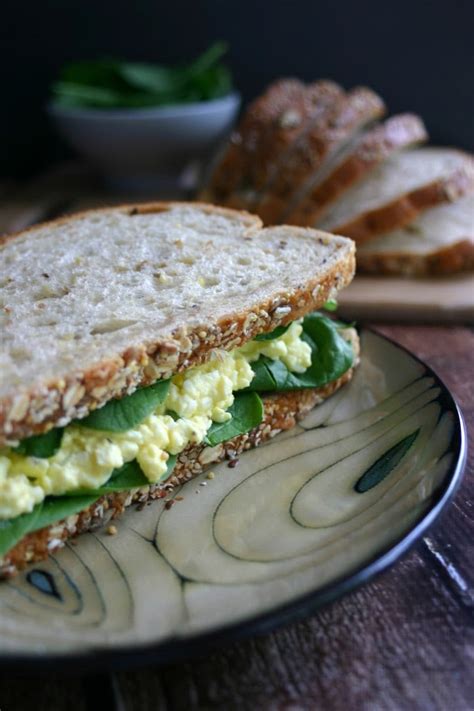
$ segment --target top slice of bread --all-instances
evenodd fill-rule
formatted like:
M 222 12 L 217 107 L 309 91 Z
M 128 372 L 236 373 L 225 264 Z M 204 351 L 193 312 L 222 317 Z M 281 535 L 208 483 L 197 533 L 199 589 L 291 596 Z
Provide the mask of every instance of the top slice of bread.
M 472 156 L 456 149 L 432 147 L 424 147 L 401 152 L 394 155 L 377 167 L 367 178 L 345 193 L 318 225 L 320 228 L 351 237 L 360 243 L 409 224 L 424 210 L 446 202 L 451 202 L 474 191 L 474 160 Z
M 97 210 L 62 219 L 5 238 L 0 245 L 0 330 L 2 334 L 0 354 L 0 444 L 29 436 L 82 417 L 108 400 L 207 360 L 215 348 L 234 349 L 261 332 L 270 331 L 318 308 L 352 280 L 355 264 L 353 241 L 308 229 L 284 226 L 261 230 L 260 220 L 248 214 L 196 203 L 161 203 Z
M 401 114 L 389 118 L 384 122 L 366 131 L 354 144 L 349 146 L 347 152 L 328 162 L 326 171 L 317 179 L 306 197 L 285 216 L 285 221 L 291 224 L 306 226 L 315 224 L 330 209 L 331 205 L 356 183 L 367 176 L 374 168 L 396 152 L 427 140 L 428 134 L 421 118 L 412 114 Z

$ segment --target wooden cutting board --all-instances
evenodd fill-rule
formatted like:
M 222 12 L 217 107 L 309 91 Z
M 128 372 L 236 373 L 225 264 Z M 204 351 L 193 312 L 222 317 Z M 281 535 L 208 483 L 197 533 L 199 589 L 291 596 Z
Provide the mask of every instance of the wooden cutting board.
M 442 278 L 418 279 L 391 277 L 376 277 L 356 276 L 352 284 L 341 293 L 338 299 L 339 305 L 339 313 L 342 317 L 357 320 L 375 320 L 411 322 L 449 323 L 474 322 L 474 275 L 464 275 L 456 277 Z

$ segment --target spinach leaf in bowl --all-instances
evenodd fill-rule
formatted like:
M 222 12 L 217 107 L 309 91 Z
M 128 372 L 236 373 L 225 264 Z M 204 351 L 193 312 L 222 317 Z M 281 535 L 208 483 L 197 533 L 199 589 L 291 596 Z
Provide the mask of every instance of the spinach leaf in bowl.
M 227 50 L 227 44 L 218 41 L 196 59 L 186 65 L 170 67 L 158 64 L 123 62 L 115 60 L 105 60 L 74 62 L 63 67 L 58 81 L 53 84 L 52 89 L 54 102 L 62 106 L 106 109 L 119 108 L 139 108 L 187 103 L 214 99 L 228 94 L 232 89 L 231 76 L 226 66 L 220 60 Z

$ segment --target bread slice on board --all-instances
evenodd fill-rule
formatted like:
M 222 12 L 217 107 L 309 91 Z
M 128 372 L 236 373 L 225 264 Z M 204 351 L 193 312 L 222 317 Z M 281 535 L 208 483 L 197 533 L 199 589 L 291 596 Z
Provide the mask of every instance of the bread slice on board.
M 257 146 L 246 180 L 253 188 L 256 196 L 251 198 L 253 203 L 256 197 L 274 178 L 280 167 L 285 161 L 287 155 L 292 151 L 294 144 L 304 136 L 345 93 L 340 85 L 328 80 L 321 80 L 305 86 L 299 101 L 293 101 L 290 107 L 281 112 L 276 119 L 267 122 L 266 130 L 261 134 L 261 138 Z
M 296 142 L 269 189 L 263 194 L 262 198 L 253 208 L 261 217 L 265 224 L 274 224 L 282 221 L 283 215 L 302 199 L 311 186 L 317 171 L 324 169 L 325 163 L 352 142 L 365 127 L 379 118 L 385 113 L 385 107 L 381 98 L 373 91 L 365 87 L 357 87 L 334 102 L 329 110 L 317 121 L 309 132 L 304 134 L 301 141 Z
M 3 239 L 0 245 L 0 285 L 2 346 L 0 352 L 0 444 L 21 439 L 84 416 L 112 398 L 133 392 L 136 388 L 208 360 L 214 348 L 234 349 L 252 338 L 319 308 L 352 280 L 355 264 L 353 241 L 307 229 L 283 226 L 262 230 L 259 219 L 248 214 L 196 203 L 158 203 L 92 211 L 51 222 Z
M 209 202 L 215 200 L 222 203 L 231 192 L 237 190 L 242 184 L 253 159 L 257 145 L 263 132 L 267 130 L 268 124 L 276 120 L 296 102 L 299 102 L 306 91 L 305 85 L 297 79 L 285 78 L 277 81 L 270 85 L 262 95 L 258 97 L 249 105 L 242 118 L 237 129 L 232 135 L 222 155 L 218 160 L 207 189 L 209 196 Z
M 318 225 L 322 229 L 352 237 L 360 244 L 411 223 L 426 209 L 445 203 L 453 202 L 465 195 L 474 191 L 474 159 L 471 155 L 452 148 L 424 147 L 401 152 L 394 155 L 380 165 L 364 180 L 345 193 Z
M 474 270 L 474 195 L 470 195 L 450 204 L 445 204 L 428 210 L 410 225 L 375 239 L 358 248 L 357 255 L 358 270 L 362 272 L 381 274 L 398 274 L 410 276 L 445 274 Z
M 396 152 L 427 140 L 428 136 L 422 119 L 412 114 L 401 114 L 390 118 L 369 130 L 348 150 L 347 154 L 330 161 L 325 176 L 321 175 L 304 199 L 285 215 L 285 221 L 291 224 L 302 225 L 316 224 L 330 208 L 332 204 L 357 182 L 361 180 L 377 166 Z
M 10 577 L 33 562 L 46 559 L 50 553 L 63 546 L 67 540 L 79 534 L 99 528 L 122 514 L 126 508 L 133 504 L 143 505 L 148 501 L 165 497 L 176 487 L 197 476 L 209 466 L 225 459 L 234 459 L 244 451 L 257 446 L 282 431 L 290 429 L 314 407 L 329 397 L 351 379 L 356 365 L 359 348 L 357 332 L 353 329 L 345 329 L 345 335 L 352 343 L 356 357 L 353 367 L 337 380 L 321 388 L 280 393 L 263 396 L 264 418 L 257 428 L 213 448 L 202 445 L 190 445 L 179 455 L 171 478 L 165 482 L 125 492 L 106 495 L 83 511 L 26 536 L 0 560 L 0 579 Z

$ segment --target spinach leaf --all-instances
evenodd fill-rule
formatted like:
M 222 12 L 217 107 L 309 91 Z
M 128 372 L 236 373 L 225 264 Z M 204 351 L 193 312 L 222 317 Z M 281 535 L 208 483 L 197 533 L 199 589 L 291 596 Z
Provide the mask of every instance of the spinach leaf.
M 337 324 L 319 312 L 315 312 L 305 317 L 303 321 L 303 340 L 311 347 L 312 355 L 312 362 L 310 366 L 304 373 L 300 374 L 290 372 L 284 363 L 278 360 L 274 361 L 262 356 L 251 365 L 255 375 L 247 390 L 261 392 L 284 391 L 320 387 L 338 378 L 350 368 L 354 359 L 352 347 L 340 334 Z
M 284 363 L 278 360 L 273 360 L 265 356 L 261 356 L 258 360 L 250 365 L 255 374 L 253 379 L 248 389 L 252 391 L 261 392 L 268 392 L 292 389 L 299 389 L 302 387 L 299 380 L 293 379 L 293 375 L 288 369 Z
M 34 508 L 32 512 L 23 514 L 13 519 L 4 520 L 0 520 L 0 557 L 6 553 L 20 540 L 30 531 L 35 524 L 40 512 L 41 504 Z
M 303 338 L 310 346 L 312 350 L 312 364 L 303 375 L 307 377 L 319 387 L 335 380 L 345 373 L 353 365 L 354 355 L 352 344 L 342 337 L 336 324 L 321 313 L 316 312 L 306 316 L 303 322 Z
M 199 74 L 208 70 L 215 66 L 216 64 L 228 50 L 227 42 L 217 41 L 206 50 L 195 60 L 191 63 L 188 70 L 190 74 Z
M 29 532 L 32 532 L 48 526 L 85 509 L 99 499 L 102 493 L 93 492 L 73 498 L 67 496 L 51 497 L 47 497 L 39 507 L 39 512 Z
M 213 99 L 229 93 L 232 87 L 231 77 L 228 70 L 220 61 L 228 46 L 219 41 L 207 49 L 201 56 L 184 66 L 168 67 L 157 64 L 124 62 L 108 59 L 70 63 L 63 67 L 59 80 L 51 86 L 55 102 L 64 106 L 93 107 L 101 109 L 161 106 Z
M 64 430 L 63 428 L 55 428 L 44 434 L 36 435 L 22 440 L 19 445 L 12 450 L 22 455 L 42 458 L 48 458 L 54 455 L 60 447 Z
M 69 82 L 56 82 L 54 89 L 58 97 L 58 103 L 64 106 L 93 106 L 96 108 L 112 108 L 119 104 L 122 106 L 130 106 L 131 100 L 126 100 L 121 93 L 109 88 L 91 86 Z
M 161 380 L 148 387 L 138 389 L 133 393 L 118 400 L 111 400 L 102 407 L 94 411 L 82 420 L 75 421 L 79 425 L 93 429 L 112 432 L 124 432 L 133 428 L 138 425 L 164 401 L 168 393 L 170 380 Z
M 119 78 L 119 68 L 120 64 L 115 60 L 111 59 L 102 59 L 100 60 L 86 60 L 66 63 L 62 68 L 60 74 L 61 81 L 68 82 L 79 85 L 95 87 L 105 87 L 116 90 L 123 90 L 127 85 Z
M 183 83 L 183 79 L 182 72 L 157 65 L 141 63 L 123 63 L 118 66 L 118 73 L 128 84 L 136 89 L 165 97 L 174 93 Z
M 332 312 L 336 311 L 338 307 L 338 302 L 334 299 L 329 299 L 324 303 L 323 308 L 324 309 L 328 311 Z
M 150 481 L 146 478 L 137 462 L 135 460 L 126 464 L 119 469 L 114 471 L 111 477 L 98 491 L 105 493 L 109 493 L 121 491 L 126 491 L 133 488 L 150 485 Z M 171 474 L 176 462 L 177 455 L 170 455 L 168 459 L 166 472 L 162 475 L 161 480 L 166 480 Z
M 289 328 L 290 324 L 285 325 L 287 326 L 279 326 L 269 333 L 260 334 L 253 339 L 256 341 L 267 341 L 276 339 L 283 335 Z
M 206 436 L 205 443 L 210 446 L 215 446 L 234 437 L 247 432 L 260 424 L 263 418 L 263 404 L 259 396 L 254 392 L 236 393 L 234 402 L 229 411 L 233 418 L 223 423 L 213 423 Z
M 95 495 L 82 496 L 71 499 L 67 497 L 48 497 L 41 503 L 35 506 L 31 513 L 23 514 L 13 519 L 0 520 L 0 556 L 4 555 L 19 541 L 28 534 L 50 525 L 86 508 L 97 500 L 101 496 Z

